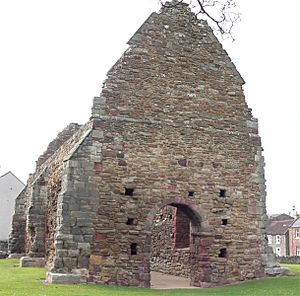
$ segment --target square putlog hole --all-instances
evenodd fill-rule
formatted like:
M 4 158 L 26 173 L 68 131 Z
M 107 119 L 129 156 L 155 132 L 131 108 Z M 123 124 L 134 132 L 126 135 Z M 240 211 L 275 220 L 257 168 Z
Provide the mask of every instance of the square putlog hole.
M 228 223 L 228 219 L 222 219 L 222 225 L 227 225 Z
M 133 225 L 134 223 L 134 219 L 132 218 L 128 218 L 126 224 L 129 225 Z
M 224 189 L 220 189 L 219 193 L 219 197 L 226 197 L 226 190 Z
M 123 193 L 127 196 L 133 196 L 134 190 L 134 188 L 125 188 L 125 193 Z
M 222 248 L 221 250 L 220 248 L 220 252 L 218 256 L 224 258 L 226 257 L 227 253 L 227 252 L 226 248 Z

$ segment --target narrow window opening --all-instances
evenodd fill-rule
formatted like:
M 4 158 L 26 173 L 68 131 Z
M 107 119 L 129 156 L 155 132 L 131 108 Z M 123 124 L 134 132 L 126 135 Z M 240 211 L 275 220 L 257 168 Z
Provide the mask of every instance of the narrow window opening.
M 188 191 L 188 196 L 192 197 L 193 195 L 194 197 L 194 191 Z
M 228 223 L 228 219 L 222 219 L 222 225 L 227 225 Z
M 128 218 L 126 224 L 129 225 L 133 225 L 134 223 L 134 219 L 132 218 Z
M 221 250 L 220 248 L 220 252 L 218 256 L 223 258 L 226 257 L 227 253 L 227 252 L 226 248 L 222 248 Z
M 226 190 L 222 189 L 220 189 L 219 196 L 220 197 L 226 197 Z
M 125 195 L 128 196 L 133 196 L 134 189 L 132 188 L 125 188 Z
M 169 217 L 170 221 L 173 217 L 172 214 L 170 214 Z
M 160 217 L 160 219 L 163 219 L 163 214 L 161 214 Z
M 131 251 L 131 255 L 137 255 L 137 243 L 131 243 L 130 247 Z

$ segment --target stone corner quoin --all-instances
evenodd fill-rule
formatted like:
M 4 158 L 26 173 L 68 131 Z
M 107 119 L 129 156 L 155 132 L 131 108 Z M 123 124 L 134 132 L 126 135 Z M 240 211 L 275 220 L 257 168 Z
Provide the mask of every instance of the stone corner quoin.
M 71 124 L 61 132 L 39 159 L 35 172 L 30 176 L 25 189 L 17 199 L 9 245 L 11 256 L 26 255 L 22 260 L 25 265 L 45 263 L 48 269 L 47 282 L 66 283 L 92 282 L 145 287 L 150 287 L 150 270 L 191 278 L 191 285 L 204 287 L 220 285 L 265 276 L 269 256 L 265 237 L 266 225 L 264 162 L 257 123 L 246 103 L 242 88 L 244 81 L 208 25 L 194 16 L 187 5 L 181 4 L 171 8 L 162 8 L 160 13 L 153 13 L 128 42 L 129 48 L 109 71 L 100 96 L 94 98 L 91 118 L 84 126 Z

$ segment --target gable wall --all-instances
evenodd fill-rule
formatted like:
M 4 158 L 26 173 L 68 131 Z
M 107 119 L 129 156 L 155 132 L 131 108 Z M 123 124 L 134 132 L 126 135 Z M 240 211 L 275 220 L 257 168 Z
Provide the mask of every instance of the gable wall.
M 99 189 L 100 202 L 96 227 L 95 242 L 90 260 L 90 273 L 95 281 L 128 285 L 149 286 L 150 255 L 148 224 L 153 223 L 147 218 L 157 204 L 166 205 L 169 199 L 180 199 L 185 205 L 190 203 L 202 210 L 201 230 L 209 226 L 210 231 L 208 237 L 192 238 L 197 244 L 193 246 L 192 262 L 201 262 L 192 268 L 192 283 L 198 285 L 208 282 L 215 284 L 227 283 L 242 279 L 264 276 L 262 254 L 266 251 L 265 228 L 266 224 L 265 205 L 264 164 L 260 139 L 258 135 L 257 120 L 253 118 L 244 98 L 242 87 L 243 81 L 220 44 L 205 23 L 196 21 L 184 4 L 175 8 L 177 14 L 173 14 L 172 10 L 164 9 L 161 14 L 153 14 L 129 41 L 129 48 L 109 72 L 104 88 L 99 98 L 95 98 L 93 108 L 94 128 L 104 133 Z M 135 188 L 133 199 L 123 195 L 125 187 Z M 130 215 L 137 221 L 134 227 L 128 227 L 125 222 Z M 132 243 L 138 244 L 138 254 L 131 257 L 130 248 Z M 192 200 L 186 195 L 189 190 L 197 192 Z M 226 258 L 219 257 L 221 248 L 227 250 Z M 219 197 L 220 189 L 226 190 L 226 197 Z M 227 227 L 221 224 L 226 217 L 229 221 Z

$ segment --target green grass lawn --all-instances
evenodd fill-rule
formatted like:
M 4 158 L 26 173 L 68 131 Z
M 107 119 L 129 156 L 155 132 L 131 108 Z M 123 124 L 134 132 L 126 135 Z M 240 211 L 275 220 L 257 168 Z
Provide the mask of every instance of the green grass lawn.
M 46 285 L 42 283 L 45 276 L 45 269 L 41 268 L 18 268 L 18 260 L 14 259 L 0 259 L 0 295 L 19 296 L 49 296 L 53 295 L 58 296 L 88 296 L 95 295 L 104 296 L 139 295 L 143 296 L 152 295 L 176 295 L 184 296 L 223 295 L 237 296 L 244 295 L 251 296 L 258 295 L 269 296 L 281 295 L 279 296 L 291 295 L 300 296 L 300 265 L 282 265 L 289 268 L 297 275 L 292 277 L 272 278 L 252 281 L 224 287 L 205 289 L 196 289 L 156 290 L 98 285 Z

